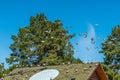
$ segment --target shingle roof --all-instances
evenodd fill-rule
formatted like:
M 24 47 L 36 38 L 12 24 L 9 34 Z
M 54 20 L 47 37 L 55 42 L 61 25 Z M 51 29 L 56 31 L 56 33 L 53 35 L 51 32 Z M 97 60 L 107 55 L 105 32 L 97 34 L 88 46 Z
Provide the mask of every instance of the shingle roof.
M 86 64 L 71 64 L 67 65 L 69 64 L 64 65 L 52 66 L 47 66 L 48 69 L 57 69 L 59 72 L 60 74 L 53 80 L 71 80 L 71 78 L 76 78 L 76 80 L 87 80 L 96 68 L 97 67 L 99 63 L 90 63 Z M 29 80 L 30 77 L 36 73 L 42 71 L 45 67 L 40 66 L 38 67 L 33 67 L 29 68 L 31 67 L 22 68 L 18 68 L 12 71 L 10 75 L 11 76 L 7 76 L 3 79 L 8 80 L 16 80 L 17 77 L 18 79 L 19 80 L 23 80 L 24 77 L 25 80 Z

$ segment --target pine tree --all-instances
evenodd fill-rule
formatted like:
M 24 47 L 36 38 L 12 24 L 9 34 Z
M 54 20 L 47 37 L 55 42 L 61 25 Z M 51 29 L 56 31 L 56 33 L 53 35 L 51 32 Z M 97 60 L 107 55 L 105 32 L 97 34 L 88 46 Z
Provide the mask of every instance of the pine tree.
M 44 15 L 45 14 L 37 14 L 36 17 L 31 17 L 30 20 L 30 25 L 26 27 L 22 28 L 20 28 L 18 34 L 16 35 L 12 35 L 12 38 L 13 42 L 10 46 L 10 48 L 12 51 L 9 58 L 6 59 L 9 64 L 14 64 L 16 63 L 24 65 L 29 64 L 39 64 L 39 63 L 43 64 L 43 62 L 49 64 L 54 64 L 49 62 L 49 61 L 53 61 L 51 59 L 52 56 L 54 58 L 53 62 L 56 62 L 58 64 L 62 62 L 67 61 L 72 59 L 76 59 L 73 56 L 74 52 L 73 50 L 73 46 L 71 44 L 70 39 L 75 35 L 71 34 L 68 34 L 68 31 L 63 28 L 60 20 L 56 20 L 53 22 L 48 20 Z
M 0 78 L 3 77 L 4 69 L 4 63 L 1 63 L 0 66 Z
M 113 28 L 112 33 L 111 35 L 107 37 L 107 40 L 103 43 L 102 44 L 102 50 L 99 52 L 102 53 L 105 55 L 104 62 L 104 63 L 110 67 L 110 68 L 116 72 L 119 72 L 120 68 L 120 27 L 118 24 L 118 27 Z

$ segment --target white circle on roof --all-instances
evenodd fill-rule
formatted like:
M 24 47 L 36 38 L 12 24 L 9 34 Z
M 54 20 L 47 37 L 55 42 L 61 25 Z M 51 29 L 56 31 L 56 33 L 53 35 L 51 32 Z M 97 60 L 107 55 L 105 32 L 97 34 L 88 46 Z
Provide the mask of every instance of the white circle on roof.
M 42 71 L 41 71 L 37 73 L 31 77 L 30 78 L 29 80 L 48 80 L 56 78 L 59 74 L 59 71 L 55 69 L 47 69 Z

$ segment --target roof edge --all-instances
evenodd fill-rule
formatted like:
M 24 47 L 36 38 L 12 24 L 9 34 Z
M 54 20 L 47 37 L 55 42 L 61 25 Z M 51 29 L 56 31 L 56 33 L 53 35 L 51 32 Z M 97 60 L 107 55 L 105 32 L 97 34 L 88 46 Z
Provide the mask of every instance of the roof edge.
M 87 80 L 89 80 L 93 74 L 100 64 L 99 62 L 96 68 L 95 68 L 89 76 Z
M 108 80 L 109 80 L 108 77 L 105 72 L 101 64 L 99 63 L 100 66 L 103 71 L 103 72 L 105 75 L 107 79 Z

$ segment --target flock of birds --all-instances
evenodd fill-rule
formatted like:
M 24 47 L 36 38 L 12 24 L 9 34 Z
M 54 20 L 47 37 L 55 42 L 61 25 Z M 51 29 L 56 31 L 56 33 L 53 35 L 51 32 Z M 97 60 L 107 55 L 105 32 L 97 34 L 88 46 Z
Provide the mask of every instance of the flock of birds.
M 88 37 L 88 33 L 86 32 L 83 34 L 79 34 L 80 37 L 87 38 Z M 94 37 L 91 37 L 90 40 L 90 44 L 93 44 L 91 45 L 95 44 L 95 40 Z M 86 47 L 86 50 L 89 51 L 91 49 L 88 47 Z M 76 44 L 77 45 L 79 45 L 78 41 Z
M 83 34 L 79 34 L 79 35 L 84 37 L 85 38 L 89 37 L 88 36 L 88 33 L 87 32 Z M 91 37 L 91 42 L 90 40 L 91 44 L 95 44 L 95 42 L 94 37 Z
M 105 41 L 107 39 L 103 39 L 99 37 L 95 39 L 94 37 L 91 37 L 91 39 L 89 35 L 91 35 L 87 32 L 86 32 L 82 34 L 77 34 L 84 39 L 90 38 L 89 41 L 90 39 L 90 43 L 88 44 L 95 45 L 97 39 L 98 40 Z M 86 46 L 85 49 L 88 51 L 90 51 L 90 47 Z M 79 45 L 80 41 L 79 43 L 78 41 L 74 44 Z M 94 26 L 99 26 L 99 24 L 94 24 Z M 96 46 L 95 49 L 98 49 L 100 47 Z M 71 28 L 70 26 L 69 28 Z

